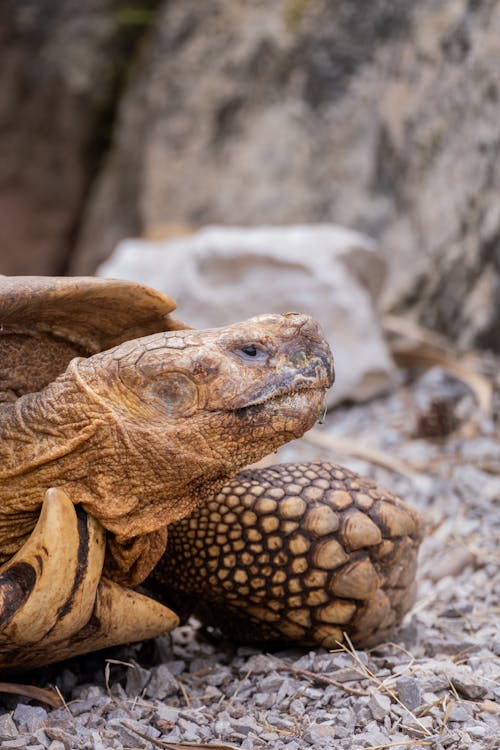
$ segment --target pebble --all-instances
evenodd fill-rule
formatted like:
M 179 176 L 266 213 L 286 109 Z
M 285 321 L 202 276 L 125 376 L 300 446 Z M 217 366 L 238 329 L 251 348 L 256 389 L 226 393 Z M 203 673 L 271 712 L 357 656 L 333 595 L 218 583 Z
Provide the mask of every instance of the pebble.
M 131 666 L 128 668 L 126 680 L 125 690 L 128 696 L 135 697 L 141 694 L 150 680 L 151 678 L 151 672 L 147 669 L 142 668 L 139 664 L 131 661 Z
M 18 734 L 18 729 L 11 715 L 7 713 L 0 715 L 0 738 L 6 740 L 16 738 Z M 24 705 L 23 703 L 18 705 Z
M 145 696 L 162 700 L 177 693 L 179 689 L 179 685 L 177 679 L 166 664 L 161 664 L 151 670 L 151 677 L 145 688 Z
M 413 677 L 403 676 L 396 679 L 396 691 L 399 699 L 409 710 L 414 710 L 421 705 L 422 698 L 422 694 L 418 680 Z
M 324 723 L 319 724 L 315 724 L 311 725 L 304 736 L 305 740 L 309 737 L 311 742 L 313 743 L 318 740 L 327 739 L 332 739 L 336 737 L 336 731 L 335 727 L 330 724 Z
M 453 676 L 452 681 L 455 688 L 463 697 L 473 701 L 478 701 L 486 695 L 487 689 L 485 685 L 482 685 L 476 682 L 466 681 L 458 676 Z
M 18 704 L 14 712 L 13 717 L 14 722 L 20 727 L 27 730 L 31 734 L 42 727 L 48 716 L 47 712 L 43 707 L 24 704 Z
M 391 709 L 391 701 L 389 697 L 374 691 L 370 696 L 369 707 L 373 718 L 382 721 Z
M 449 721 L 462 722 L 469 721 L 472 717 L 471 713 L 464 706 L 460 705 L 454 705 L 450 712 L 448 716 Z

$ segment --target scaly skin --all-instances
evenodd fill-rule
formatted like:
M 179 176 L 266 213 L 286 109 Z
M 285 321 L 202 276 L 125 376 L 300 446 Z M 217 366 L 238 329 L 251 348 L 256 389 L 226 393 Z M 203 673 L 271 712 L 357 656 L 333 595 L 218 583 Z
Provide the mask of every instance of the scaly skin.
M 372 481 L 332 464 L 317 462 L 274 466 L 267 469 L 243 471 L 217 494 L 187 517 L 170 526 L 166 553 L 144 585 L 157 597 L 185 618 L 194 612 L 207 625 L 217 627 L 233 640 L 252 642 L 288 642 L 336 648 L 345 631 L 356 645 L 366 647 L 384 640 L 414 602 L 416 562 L 421 530 L 417 513 L 388 491 L 377 487 Z
M 310 317 L 292 313 L 285 315 L 264 315 L 226 328 L 201 331 L 183 330 L 156 334 L 127 342 L 85 359 L 73 359 L 64 373 L 39 392 L 29 393 L 0 407 L 0 554 L 6 559 L 20 547 L 34 527 L 46 491 L 55 486 L 61 488 L 74 503 L 79 503 L 109 532 L 106 571 L 113 579 L 130 584 L 141 582 L 165 550 L 167 525 L 191 512 L 203 499 L 217 491 L 239 468 L 264 456 L 288 440 L 301 436 L 316 420 L 325 389 L 333 382 L 332 356 L 317 324 Z

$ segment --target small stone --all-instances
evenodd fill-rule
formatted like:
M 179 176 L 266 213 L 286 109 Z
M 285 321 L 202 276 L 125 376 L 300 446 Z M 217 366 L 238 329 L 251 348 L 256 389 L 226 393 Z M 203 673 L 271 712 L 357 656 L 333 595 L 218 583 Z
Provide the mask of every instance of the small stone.
M 14 721 L 19 725 L 23 727 L 32 734 L 42 727 L 48 715 L 46 710 L 42 707 L 23 704 L 18 704 L 14 712 L 13 717 Z
M 132 662 L 132 666 L 128 669 L 127 673 L 125 690 L 129 697 L 135 697 L 141 694 L 144 689 L 149 682 L 151 676 L 151 672 L 143 668 L 138 664 Z
M 275 702 L 275 696 L 272 695 L 266 692 L 266 693 L 259 692 L 255 694 L 254 701 L 258 707 L 269 709 L 273 707 Z
M 296 725 L 293 721 L 282 716 L 273 714 L 268 714 L 266 718 L 268 722 L 279 729 L 291 729 Z
M 177 680 L 166 664 L 161 664 L 151 670 L 151 678 L 145 689 L 146 696 L 160 700 L 163 700 L 169 696 L 176 694 L 179 689 L 179 686 Z
M 460 695 L 469 700 L 476 701 L 484 697 L 487 691 L 486 687 L 477 683 L 470 682 L 458 677 L 453 676 L 452 681 L 455 688 Z
M 396 679 L 396 688 L 399 700 L 408 708 L 413 711 L 421 705 L 422 699 L 422 692 L 417 680 L 413 677 L 403 676 Z
M 305 739 L 313 744 L 319 740 L 322 740 L 326 738 L 333 739 L 337 736 L 336 733 L 335 727 L 325 722 L 325 723 L 312 724 L 308 729 L 304 735 L 304 739 Z
M 50 741 L 44 729 L 38 729 L 34 734 L 35 739 L 45 748 L 47 748 L 50 743 Z
M 432 733 L 434 725 L 434 717 L 430 715 L 420 717 L 417 719 L 407 717 L 409 712 L 401 710 L 396 712 L 403 720 L 407 725 L 418 732 L 423 728 L 427 730 Z M 394 707 L 394 711 L 395 710 L 400 707 Z M 436 718 L 440 717 L 439 712 Z
M 276 667 L 276 661 L 272 658 L 263 654 L 258 654 L 251 657 L 246 663 L 242 665 L 240 672 L 245 673 L 251 671 L 252 674 L 268 674 Z
M 485 726 L 478 724 L 469 726 L 469 725 L 464 726 L 463 728 L 467 733 L 473 737 L 478 738 L 485 738 L 488 734 L 488 730 Z
M 73 746 L 74 739 L 74 735 L 70 734 L 57 726 L 51 726 L 45 728 L 45 732 L 48 738 L 54 742 L 60 742 L 66 750 L 71 750 Z
M 466 710 L 464 706 L 460 705 L 455 705 L 451 710 L 448 717 L 449 721 L 464 722 L 469 720 L 472 718 L 471 714 Z
M 250 732 L 254 732 L 258 735 L 261 730 L 261 728 L 253 717 L 249 716 L 240 719 L 231 719 L 231 725 L 234 730 L 240 734 L 247 736 Z
M 370 695 L 369 706 L 370 710 L 374 719 L 380 721 L 384 719 L 391 709 L 391 701 L 389 697 L 376 692 L 375 692 Z
M 177 721 L 179 715 L 180 709 L 175 707 L 167 706 L 160 703 L 157 707 L 156 712 L 159 719 L 165 722 L 169 722 L 173 724 Z
M 183 718 L 179 718 L 178 725 L 182 733 L 183 740 L 189 742 L 195 742 L 199 740 L 199 729 L 198 725 L 194 722 Z
M 358 669 L 349 667 L 344 667 L 334 671 L 333 676 L 337 682 L 342 682 L 359 681 L 360 677 L 360 673 Z
M 0 739 L 15 739 L 18 735 L 18 730 L 10 714 L 6 713 L 0 716 Z
M 305 709 L 304 703 L 299 699 L 295 699 L 291 701 L 289 708 L 289 714 L 301 717 L 304 715 Z
M 186 662 L 182 660 L 172 660 L 170 661 L 162 661 L 162 665 L 163 663 L 168 668 L 172 675 L 177 676 L 183 673 L 186 669 Z

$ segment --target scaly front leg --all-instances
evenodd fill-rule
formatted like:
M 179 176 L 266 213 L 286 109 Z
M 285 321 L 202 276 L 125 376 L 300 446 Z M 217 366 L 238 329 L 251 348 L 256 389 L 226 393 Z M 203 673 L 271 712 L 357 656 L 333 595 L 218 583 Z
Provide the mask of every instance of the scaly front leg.
M 133 591 L 101 577 L 105 550 L 105 532 L 99 522 L 74 505 L 66 493 L 53 487 L 46 494 L 38 522 L 29 539 L 16 555 L 0 569 L 0 669 L 11 671 L 39 666 L 79 654 L 131 641 L 154 637 L 175 627 L 179 619 L 169 609 Z
M 418 514 L 390 492 L 376 486 L 374 482 L 328 462 L 278 465 L 264 469 L 243 471 L 191 515 L 170 526 L 166 553 L 145 584 L 161 600 L 174 607 L 183 616 L 194 613 L 207 625 L 216 627 L 234 640 L 252 642 L 293 642 L 308 646 L 336 647 L 345 632 L 357 646 L 367 647 L 385 639 L 414 603 L 417 553 L 422 531 Z

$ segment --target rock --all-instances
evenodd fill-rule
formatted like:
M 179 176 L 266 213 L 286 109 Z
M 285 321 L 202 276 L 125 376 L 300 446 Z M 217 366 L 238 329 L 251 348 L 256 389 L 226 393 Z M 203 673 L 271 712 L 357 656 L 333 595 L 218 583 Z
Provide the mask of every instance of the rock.
M 466 706 L 456 704 L 452 708 L 448 716 L 449 721 L 462 722 L 468 721 L 472 718 L 472 714 L 464 707 Z
M 235 719 L 231 720 L 231 725 L 234 730 L 241 735 L 245 736 L 252 732 L 257 734 L 261 731 L 261 727 L 253 717 L 249 716 L 241 719 Z M 269 722 L 274 725 L 276 722 Z
M 330 405 L 346 399 L 363 400 L 381 392 L 393 383 L 395 370 L 384 342 L 376 311 L 376 300 L 382 284 L 384 265 L 372 242 L 366 237 L 333 225 L 314 225 L 309 226 L 245 228 L 210 227 L 187 237 L 156 243 L 134 240 L 123 242 L 98 272 L 101 276 L 125 278 L 152 285 L 174 297 L 178 303 L 180 316 L 196 327 L 210 327 L 230 323 L 263 312 L 303 311 L 318 318 L 333 349 L 335 359 L 336 383 L 328 397 Z
M 166 4 L 120 106 L 112 148 L 87 203 L 71 268 L 75 274 L 92 271 L 135 222 L 145 236 L 183 231 L 179 224 L 199 226 L 206 223 L 247 224 L 336 221 L 376 236 L 389 263 L 390 275 L 384 306 L 412 310 L 417 317 L 465 344 L 475 342 L 499 350 L 499 269 L 496 246 L 500 230 L 500 212 L 497 199 L 500 177 L 491 167 L 497 140 L 499 60 L 488 52 L 496 43 L 500 9 L 496 4 L 402 0 L 396 4 L 377 0 L 363 5 L 363 23 L 348 0 L 333 5 L 326 2 L 276 4 L 242 3 L 235 12 L 232 0 L 215 0 L 214 9 L 193 0 Z M 457 99 L 456 90 L 467 91 L 469 95 Z
M 127 671 L 126 680 L 126 692 L 128 696 L 135 697 L 141 694 L 151 678 L 151 672 L 148 670 L 143 668 L 138 664 L 132 662 L 131 665 Z
M 72 732 L 69 726 L 65 726 L 64 729 L 59 726 L 50 726 L 45 729 L 45 733 L 51 742 L 50 747 L 56 742 L 61 744 L 66 750 L 72 750 L 75 740 L 74 726 Z
M 138 38 L 145 30 L 143 25 L 124 25 L 119 19 L 119 13 L 127 8 L 127 0 L 91 0 L 83 4 L 75 0 L 51 0 L 49 8 L 29 0 L 24 3 L 8 2 L 0 3 L 0 67 L 2 71 L 2 90 L 0 100 L 0 127 L 2 134 L 0 146 L 0 213 L 2 217 L 0 273 L 17 274 L 56 274 L 64 272 L 88 189 L 100 159 L 109 142 L 112 114 L 121 77 L 131 61 L 131 52 Z
M 389 697 L 374 691 L 370 696 L 369 705 L 370 710 L 374 719 L 381 721 L 388 715 L 391 709 L 391 701 Z
M 18 735 L 18 730 L 10 714 L 6 713 L 0 716 L 0 738 L 5 740 L 10 739 L 15 739 Z
M 453 686 L 461 696 L 472 701 L 477 701 L 484 697 L 487 692 L 487 688 L 483 685 L 468 679 L 457 676 L 454 675 L 452 679 Z
M 418 682 L 414 677 L 403 676 L 396 679 L 396 689 L 398 697 L 403 704 L 409 709 L 413 711 L 421 705 L 422 699 L 422 693 Z
M 362 23 L 350 0 L 238 4 L 230 1 L 163 3 L 153 0 L 137 9 L 125 0 L 79 3 L 74 0 L 52 0 L 48 13 L 33 1 L 1 3 L 0 65 L 3 73 L 0 119 L 2 138 L 0 165 L 2 236 L 1 272 L 91 273 L 121 239 L 133 233 L 154 236 L 208 223 L 281 224 L 337 221 L 377 237 L 391 271 L 383 307 L 407 311 L 466 345 L 473 342 L 499 351 L 499 266 L 497 244 L 500 234 L 499 175 L 492 167 L 497 146 L 499 60 L 494 54 L 500 10 L 496 3 L 373 0 L 363 5 Z
M 33 734 L 39 729 L 43 728 L 48 715 L 47 712 L 43 707 L 24 704 L 18 704 L 13 714 L 13 718 L 17 725 Z
M 325 722 L 323 723 L 316 723 L 311 725 L 306 732 L 304 736 L 304 739 L 312 744 L 327 739 L 333 739 L 337 736 L 336 733 L 335 726 L 334 726 Z
M 177 693 L 179 687 L 176 679 L 166 664 L 161 664 L 151 670 L 151 678 L 146 688 L 146 695 L 150 697 L 154 697 L 160 700 L 163 700 L 169 696 Z
M 5 750 L 15 750 L 20 749 L 25 750 L 26 745 L 26 741 L 25 737 L 18 737 L 14 739 L 6 740 L 2 743 L 2 748 Z M 63 747 L 62 750 L 66 750 Z

